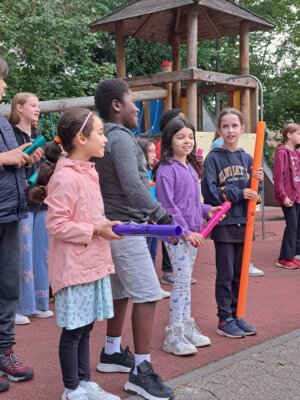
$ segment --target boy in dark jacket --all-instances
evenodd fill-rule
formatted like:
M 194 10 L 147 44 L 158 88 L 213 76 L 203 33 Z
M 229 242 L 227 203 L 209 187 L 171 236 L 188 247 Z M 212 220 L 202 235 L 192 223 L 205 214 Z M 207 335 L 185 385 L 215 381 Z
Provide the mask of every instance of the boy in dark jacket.
M 33 160 L 22 151 L 31 144 L 29 143 L 18 147 L 13 130 L 7 120 L 0 115 L 0 283 L 0 392 L 9 389 L 8 381 L 2 376 L 7 376 L 9 380 L 18 381 L 27 380 L 33 378 L 33 371 L 18 360 L 11 347 L 15 344 L 14 322 L 15 318 L 16 306 L 19 296 L 19 291 L 21 260 L 21 243 L 20 220 L 26 216 L 27 211 L 25 189 L 25 172 L 23 167 L 25 163 L 29 163 Z M 4 59 L 0 57 L 0 101 L 2 97 L 6 86 L 4 79 L 8 71 L 8 67 Z

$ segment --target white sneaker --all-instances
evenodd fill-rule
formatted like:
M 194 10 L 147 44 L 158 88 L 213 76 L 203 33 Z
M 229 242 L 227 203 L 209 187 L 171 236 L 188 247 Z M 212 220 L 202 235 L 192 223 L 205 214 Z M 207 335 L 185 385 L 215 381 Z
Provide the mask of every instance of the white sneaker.
M 257 268 L 252 264 L 254 263 L 250 263 L 249 272 L 249 276 L 254 277 L 264 276 L 264 272 L 261 270 Z
M 80 387 L 81 387 L 86 391 L 88 400 L 121 400 L 120 397 L 109 393 L 103 390 L 97 383 L 93 382 L 80 382 Z
M 83 387 L 79 386 L 78 386 L 76 390 L 73 390 L 71 391 L 67 389 L 66 388 L 61 398 L 61 400 L 89 400 L 89 398 L 87 396 L 87 392 Z
M 202 347 L 206 346 L 211 345 L 211 341 L 208 337 L 203 335 L 201 331 L 196 324 L 193 317 L 188 320 L 184 321 L 184 335 L 188 341 L 194 345 L 196 347 Z
M 54 313 L 50 310 L 43 311 L 41 310 L 36 310 L 31 316 L 31 317 L 40 318 L 46 318 L 53 317 Z
M 164 298 L 162 299 L 168 298 L 172 295 L 171 294 L 169 291 L 165 291 L 162 287 L 161 289 L 162 298 Z
M 23 315 L 17 313 L 15 316 L 15 325 L 23 325 L 30 324 L 30 320 L 27 316 Z
M 192 354 L 197 353 L 196 347 L 185 338 L 184 333 L 184 326 L 181 322 L 176 325 L 172 326 L 167 326 L 165 329 L 165 333 L 166 337 L 163 345 L 163 349 L 165 352 L 180 356 L 183 355 L 188 355 Z

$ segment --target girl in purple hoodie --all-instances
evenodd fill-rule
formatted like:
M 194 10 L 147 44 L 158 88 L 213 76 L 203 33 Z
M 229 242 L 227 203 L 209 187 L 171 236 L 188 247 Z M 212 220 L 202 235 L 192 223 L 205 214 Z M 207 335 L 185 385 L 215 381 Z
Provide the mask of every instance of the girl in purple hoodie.
M 180 356 L 197 353 L 197 347 L 210 345 L 210 339 L 202 334 L 191 315 L 191 277 L 198 246 L 202 244 L 204 238 L 198 233 L 205 219 L 209 219 L 213 213 L 218 207 L 213 208 L 209 205 L 201 204 L 198 174 L 199 166 L 196 159 L 195 148 L 195 128 L 187 121 L 180 118 L 175 118 L 168 123 L 162 134 L 160 162 L 154 167 L 153 176 L 156 181 L 156 194 L 157 198 L 172 217 L 174 223 L 182 227 L 183 234 L 177 243 L 167 243 L 166 246 L 171 262 L 175 276 L 175 281 L 171 293 L 169 313 L 169 324 L 165 330 L 165 338 L 163 350 Z
M 277 148 L 275 154 L 273 178 L 274 176 L 274 181 L 275 199 L 281 206 L 285 218 L 286 224 L 281 246 L 280 254 L 276 266 L 280 268 L 291 269 L 300 268 L 300 152 L 296 149 L 300 144 L 300 125 L 294 123 L 290 123 L 285 126 L 282 132 L 282 142 Z

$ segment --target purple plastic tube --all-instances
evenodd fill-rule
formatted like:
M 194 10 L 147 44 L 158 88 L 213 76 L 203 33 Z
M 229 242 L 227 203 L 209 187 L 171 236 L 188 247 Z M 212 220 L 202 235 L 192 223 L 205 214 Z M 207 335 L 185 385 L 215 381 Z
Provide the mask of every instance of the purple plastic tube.
M 223 215 L 227 213 L 231 206 L 231 203 L 226 201 L 221 205 L 221 209 L 214 213 L 213 215 L 207 223 L 199 232 L 205 239 L 208 235 L 212 230 L 218 223 Z
M 176 225 L 162 225 L 140 224 L 120 224 L 112 227 L 112 230 L 117 234 L 122 236 L 125 235 L 145 236 L 164 237 L 180 237 L 182 234 L 182 230 L 180 226 Z

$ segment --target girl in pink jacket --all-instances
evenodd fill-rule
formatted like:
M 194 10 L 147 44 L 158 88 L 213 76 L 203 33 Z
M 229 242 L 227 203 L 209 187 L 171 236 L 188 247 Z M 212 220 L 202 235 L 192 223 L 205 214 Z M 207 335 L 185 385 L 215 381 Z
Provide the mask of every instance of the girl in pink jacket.
M 55 140 L 46 146 L 45 153 L 48 163 L 44 163 L 40 168 L 38 179 L 39 186 L 32 190 L 31 196 L 36 200 L 44 200 L 48 207 L 47 227 L 50 235 L 49 260 L 49 279 L 55 299 L 56 316 L 57 324 L 62 330 L 59 347 L 59 355 L 65 389 L 61 400 L 85 400 L 98 399 L 119 400 L 118 396 L 112 395 L 103 391 L 98 384 L 90 381 L 89 354 L 89 337 L 95 321 L 113 317 L 113 307 L 109 275 L 114 272 L 108 240 L 122 238 L 112 232 L 112 226 L 121 222 L 112 222 L 105 219 L 103 203 L 99 186 L 99 178 L 93 163 L 88 161 L 93 157 L 103 157 L 105 144 L 107 140 L 104 135 L 102 122 L 95 114 L 85 109 L 74 109 L 65 112 L 58 122 L 58 135 Z M 62 156 L 62 147 L 65 152 Z
M 285 126 L 282 133 L 282 143 L 277 147 L 275 155 L 273 177 L 274 175 L 274 187 L 276 200 L 281 206 L 285 217 L 286 225 L 283 237 L 279 258 L 276 264 L 277 267 L 288 269 L 295 269 L 300 267 L 300 154 L 295 147 L 300 146 L 300 125 L 294 123 L 290 123 Z

